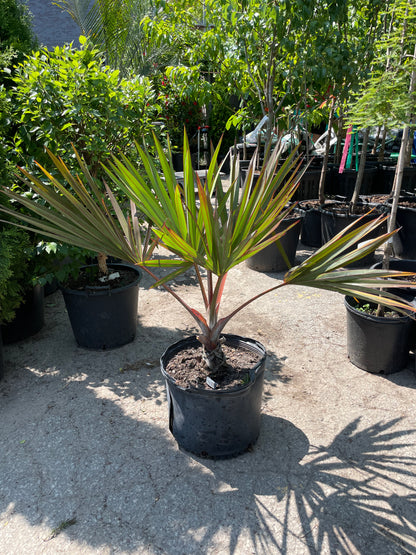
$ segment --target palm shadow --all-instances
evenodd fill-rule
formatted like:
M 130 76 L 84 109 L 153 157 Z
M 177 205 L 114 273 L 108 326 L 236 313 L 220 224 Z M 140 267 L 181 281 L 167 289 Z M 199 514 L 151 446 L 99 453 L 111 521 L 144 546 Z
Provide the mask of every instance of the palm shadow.
M 415 553 L 416 501 L 414 442 L 415 429 L 406 429 L 401 418 L 364 426 L 359 418 L 352 421 L 327 445 L 312 446 L 304 432 L 285 419 L 263 414 L 261 437 L 252 451 L 228 461 L 202 460 L 179 450 L 168 430 L 168 413 L 164 386 L 158 366 L 159 347 L 182 337 L 184 331 L 143 328 L 133 345 L 113 351 L 93 353 L 74 347 L 73 340 L 62 335 L 69 327 L 60 320 L 35 339 L 7 348 L 5 356 L 10 366 L 0 387 L 1 448 L 0 453 L 0 528 L 10 540 L 27 533 L 32 551 L 66 551 L 69 545 L 79 548 L 149 553 L 212 553 L 215 549 L 232 554 L 245 552 L 264 553 Z M 279 379 L 280 359 L 272 359 L 271 383 Z M 64 530 L 61 524 L 73 522 Z M 61 527 L 59 535 L 51 533 Z
M 235 527 L 229 522 L 230 553 L 237 553 L 240 538 L 248 529 L 255 553 L 272 552 L 287 554 L 294 552 L 301 544 L 303 553 L 416 553 L 415 531 L 416 523 L 416 485 L 414 481 L 416 457 L 398 455 L 396 450 L 408 447 L 410 438 L 416 430 L 395 430 L 401 419 L 373 425 L 359 431 L 360 419 L 356 419 L 343 429 L 329 446 L 310 447 L 306 435 L 286 420 L 265 415 L 263 436 L 253 455 L 252 465 L 260 470 L 249 479 L 239 470 L 210 460 L 204 464 L 214 473 L 218 483 L 227 483 L 232 491 L 223 493 L 224 506 L 230 507 L 238 497 L 246 500 L 251 497 L 251 511 L 239 513 L 241 517 Z M 218 530 L 208 528 L 199 548 L 212 540 Z M 272 503 L 262 500 L 273 498 L 279 510 L 271 510 Z M 274 440 L 269 443 L 270 435 Z

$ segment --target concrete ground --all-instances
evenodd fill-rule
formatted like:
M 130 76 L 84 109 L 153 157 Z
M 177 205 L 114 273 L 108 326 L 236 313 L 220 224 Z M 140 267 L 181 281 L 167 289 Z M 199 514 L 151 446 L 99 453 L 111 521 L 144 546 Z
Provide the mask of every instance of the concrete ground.
M 112 351 L 94 352 L 79 348 L 75 343 L 60 291 L 46 298 L 46 324 L 33 338 L 5 347 L 5 378 L 0 384 L 0 555 L 75 554 L 135 554 L 146 555 L 237 554 L 416 554 L 416 421 L 415 417 L 416 387 L 414 360 L 402 371 L 388 376 L 372 375 L 353 366 L 347 359 L 344 299 L 335 294 L 290 286 L 266 296 L 243 310 L 228 327 L 228 331 L 260 340 L 270 353 L 266 372 L 261 435 L 254 449 L 235 459 L 221 461 L 203 460 L 179 450 L 168 429 L 167 403 L 158 360 L 167 345 L 195 331 L 187 315 L 165 291 L 149 289 L 150 281 L 145 277 L 140 288 L 137 336 L 133 343 Z M 281 274 L 260 274 L 242 265 L 230 273 L 224 310 L 279 281 Z M 176 290 L 201 307 L 192 275 L 176 284 Z M 308 253 L 302 246 L 298 252 L 298 261 Z

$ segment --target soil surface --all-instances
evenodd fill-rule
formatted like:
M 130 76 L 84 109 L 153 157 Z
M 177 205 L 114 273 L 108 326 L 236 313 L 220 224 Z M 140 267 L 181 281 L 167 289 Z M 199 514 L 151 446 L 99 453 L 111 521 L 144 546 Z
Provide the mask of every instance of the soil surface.
M 109 272 L 108 276 L 101 276 L 98 269 L 98 266 L 88 266 L 81 270 L 76 278 L 70 278 L 64 285 L 65 288 L 74 290 L 97 289 L 114 289 L 129 285 L 138 279 L 138 275 L 136 271 L 127 268 L 117 267 L 109 267 Z
M 328 211 L 339 214 L 350 214 L 350 207 L 349 203 L 340 202 L 336 203 L 325 205 L 325 210 Z M 363 203 L 358 203 L 355 207 L 353 213 L 355 215 L 363 215 L 369 213 L 369 208 L 367 204 Z M 378 214 L 377 209 L 373 212 L 374 219 Z
M 222 347 L 226 360 L 225 364 L 214 370 L 209 371 L 203 357 L 203 348 L 201 347 L 184 350 L 174 356 L 167 365 L 166 370 L 169 375 L 175 380 L 176 384 L 184 388 L 205 389 L 233 389 L 243 385 L 250 381 L 250 371 L 260 360 L 260 355 L 250 350 L 223 345 Z

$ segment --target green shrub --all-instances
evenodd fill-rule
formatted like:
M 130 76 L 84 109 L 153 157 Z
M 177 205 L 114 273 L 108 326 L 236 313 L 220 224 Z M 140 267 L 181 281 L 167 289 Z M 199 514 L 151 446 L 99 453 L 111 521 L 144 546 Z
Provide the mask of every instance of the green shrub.
M 15 314 L 16 309 L 21 305 L 25 291 L 25 283 L 27 278 L 28 266 L 28 251 L 30 247 L 29 235 L 17 228 L 7 228 L 0 231 L 0 323 L 5 323 L 11 321 Z
M 24 56 L 37 46 L 37 42 L 32 31 L 31 22 L 31 17 L 26 5 L 16 0 L 1 0 L 0 5 L 0 84 L 6 84 L 10 83 L 10 75 L 8 71 L 5 72 L 3 68 L 8 68 L 10 72 L 13 66 L 22 61 Z
M 149 133 L 158 110 L 150 82 L 145 78 L 136 76 L 129 79 L 120 79 L 118 71 L 114 71 L 104 64 L 102 54 L 96 49 L 91 48 L 85 40 L 81 50 L 75 50 L 71 46 L 57 47 L 52 51 L 44 49 L 35 53 L 19 66 L 14 80 L 15 84 L 8 99 L 11 106 L 11 122 L 14 127 L 11 148 L 15 162 L 32 170 L 34 160 L 47 165 L 49 160 L 45 152 L 46 147 L 61 157 L 71 169 L 75 166 L 71 142 L 85 159 L 93 174 L 99 176 L 102 164 L 114 153 L 134 154 L 133 140 L 142 141 Z

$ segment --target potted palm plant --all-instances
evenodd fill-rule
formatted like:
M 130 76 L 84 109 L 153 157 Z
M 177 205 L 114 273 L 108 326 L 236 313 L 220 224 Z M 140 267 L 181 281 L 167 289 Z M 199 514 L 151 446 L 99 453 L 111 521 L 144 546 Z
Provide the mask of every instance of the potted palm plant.
M 80 174 L 74 177 L 61 159 L 49 153 L 56 170 L 54 177 L 38 164 L 41 170 L 50 181 L 50 187 L 45 187 L 41 180 L 24 170 L 22 180 L 27 187 L 49 203 L 48 209 L 38 202 L 26 199 L 24 195 L 5 189 L 6 195 L 26 211 L 26 215 L 19 213 L 18 218 L 25 223 L 24 227 L 60 242 L 71 244 L 97 253 L 97 264 L 82 265 L 85 255 L 72 261 L 73 253 L 64 264 L 67 271 L 60 271 L 62 281 L 61 289 L 76 342 L 81 347 L 95 349 L 112 349 L 132 341 L 136 336 L 137 320 L 138 288 L 141 277 L 140 271 L 134 264 L 136 260 L 133 255 L 126 258 L 125 251 L 115 244 L 119 238 L 123 238 L 123 231 L 117 219 L 107 206 L 103 195 L 84 160 L 75 152 L 79 164 Z M 134 263 L 128 265 L 117 262 L 107 263 L 109 254 L 115 259 L 121 258 Z M 0 210 L 10 216 L 16 214 L 16 209 L 3 205 Z M 40 218 L 35 222 L 31 212 Z M 78 261 L 80 265 L 75 275 L 75 267 Z M 59 173 L 64 181 L 57 180 Z M 87 229 L 88 240 L 84 238 Z
M 409 282 L 400 279 L 409 273 L 386 270 L 343 270 L 347 264 L 383 244 L 391 234 L 382 235 L 350 252 L 350 247 L 358 242 L 383 222 L 383 218 L 339 234 L 300 265 L 290 269 L 276 285 L 248 299 L 228 314 L 221 314 L 221 302 L 226 292 L 227 275 L 232 268 L 282 237 L 285 232 L 278 229 L 281 221 L 292 210 L 288 202 L 296 189 L 296 172 L 298 162 L 294 154 L 287 166 L 287 178 L 283 187 L 276 191 L 275 167 L 278 161 L 278 150 L 274 151 L 255 184 L 250 179 L 241 193 L 234 177 L 226 191 L 221 181 L 217 162 L 219 146 L 213 154 L 204 185 L 199 181 L 192 169 L 190 148 L 185 134 L 184 143 L 184 185 L 177 184 L 169 157 L 155 137 L 155 156 L 138 146 L 138 152 L 143 165 L 140 170 L 126 158 L 116 159 L 107 170 L 112 182 L 125 192 L 132 204 L 128 214 L 124 214 L 108 186 L 106 190 L 123 233 L 114 233 L 112 219 L 102 219 L 104 207 L 95 203 L 89 212 L 90 226 L 81 232 L 56 217 L 57 201 L 49 185 L 41 193 L 51 206 L 33 217 L 23 216 L 22 221 L 47 235 L 55 235 L 85 247 L 90 240 L 96 247 L 135 263 L 155 279 L 155 285 L 164 287 L 193 318 L 200 331 L 197 335 L 170 346 L 161 357 L 161 368 L 167 384 L 170 428 L 180 447 L 201 456 L 218 458 L 234 456 L 246 450 L 256 442 L 260 428 L 260 409 L 266 354 L 265 348 L 254 339 L 224 334 L 224 328 L 234 316 L 259 297 L 289 285 L 303 285 L 336 291 L 383 304 L 404 311 L 416 311 L 407 302 L 392 293 L 390 288 L 409 287 Z M 169 280 L 194 267 L 201 294 L 202 310 L 191 306 L 169 285 Z M 135 215 L 137 209 L 145 215 L 146 225 L 142 233 Z M 157 278 L 157 266 L 171 269 L 163 278 Z M 167 249 L 174 257 L 157 256 L 158 248 Z M 78 216 L 78 206 L 70 205 L 74 221 Z M 100 237 L 93 231 L 101 228 Z

